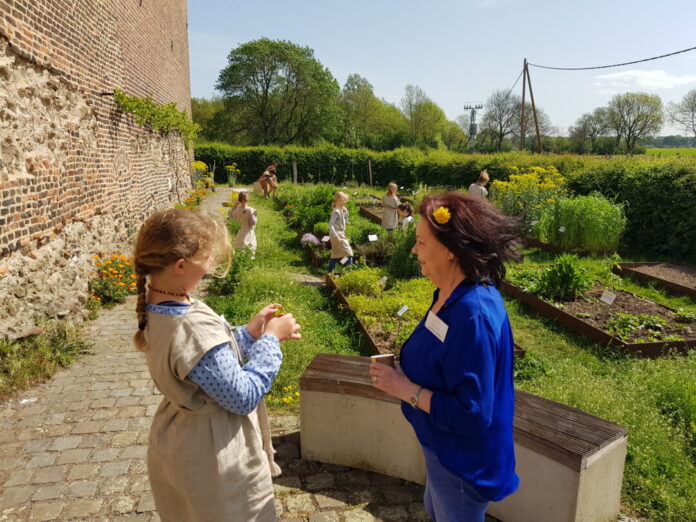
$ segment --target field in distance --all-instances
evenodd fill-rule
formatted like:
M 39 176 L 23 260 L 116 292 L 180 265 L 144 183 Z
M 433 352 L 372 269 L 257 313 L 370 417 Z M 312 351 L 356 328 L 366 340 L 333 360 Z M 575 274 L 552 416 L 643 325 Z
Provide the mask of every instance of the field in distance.
M 696 148 L 648 148 L 644 150 L 646 155 L 665 156 L 675 156 L 678 154 L 683 157 L 686 156 L 696 156 Z

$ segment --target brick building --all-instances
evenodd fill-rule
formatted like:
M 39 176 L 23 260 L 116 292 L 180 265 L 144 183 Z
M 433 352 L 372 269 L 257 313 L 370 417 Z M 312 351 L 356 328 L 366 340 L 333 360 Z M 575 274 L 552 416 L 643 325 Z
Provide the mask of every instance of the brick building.
M 92 270 L 91 255 L 125 248 L 140 222 L 155 209 L 173 205 L 190 189 L 190 155 L 179 135 L 166 136 L 141 127 L 116 107 L 112 93 L 116 87 L 130 95 L 145 96 L 150 92 L 158 103 L 175 102 L 190 113 L 190 91 L 186 0 L 0 0 L 0 334 L 16 335 L 42 318 L 60 316 L 79 310 L 87 295 L 87 282 Z

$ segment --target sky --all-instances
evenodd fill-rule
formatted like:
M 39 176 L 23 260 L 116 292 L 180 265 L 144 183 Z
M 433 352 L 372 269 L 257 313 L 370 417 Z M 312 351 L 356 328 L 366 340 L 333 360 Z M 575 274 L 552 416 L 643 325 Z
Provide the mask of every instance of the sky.
M 350 73 L 358 73 L 371 83 L 377 96 L 398 106 L 407 83 L 417 85 L 454 120 L 468 103 L 483 103 L 494 90 L 511 88 L 521 72 L 524 58 L 533 64 L 561 67 L 584 67 L 608 65 L 661 55 L 696 46 L 696 0 L 383 0 L 330 0 L 262 1 L 188 0 L 190 65 L 192 97 L 212 97 L 215 93 L 215 83 L 230 51 L 242 43 L 263 37 L 288 41 L 314 49 L 314 56 L 332 73 L 342 87 Z M 544 109 L 561 134 L 583 114 L 608 103 L 614 94 L 631 91 L 658 94 L 664 102 L 679 101 L 690 90 L 696 88 L 696 50 L 659 60 L 615 68 L 586 71 L 555 71 L 529 67 L 536 105 Z M 685 133 L 667 124 L 660 134 Z M 521 80 L 512 91 L 521 96 Z

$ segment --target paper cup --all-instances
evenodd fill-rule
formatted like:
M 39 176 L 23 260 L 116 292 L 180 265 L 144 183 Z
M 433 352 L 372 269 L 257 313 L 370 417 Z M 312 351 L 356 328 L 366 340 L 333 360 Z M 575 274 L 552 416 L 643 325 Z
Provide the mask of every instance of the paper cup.
M 381 354 L 379 355 L 374 355 L 370 357 L 375 361 L 395 368 L 395 354 Z

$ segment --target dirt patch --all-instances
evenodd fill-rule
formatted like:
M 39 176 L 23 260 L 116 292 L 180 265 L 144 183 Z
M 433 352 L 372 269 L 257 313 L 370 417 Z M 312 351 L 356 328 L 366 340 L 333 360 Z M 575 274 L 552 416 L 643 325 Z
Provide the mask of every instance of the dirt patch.
M 645 265 L 630 267 L 634 270 L 651 276 L 669 281 L 689 288 L 696 289 L 696 268 L 665 263 L 653 265 Z
M 624 291 L 612 291 L 617 295 L 613 303 L 609 305 L 599 300 L 604 290 L 598 283 L 594 288 L 586 293 L 587 298 L 560 304 L 563 310 L 604 331 L 609 331 L 607 325 L 618 313 L 635 315 L 647 314 L 661 318 L 667 323 L 661 330 L 651 330 L 644 328 L 638 328 L 632 331 L 629 337 L 623 340 L 629 342 L 654 342 L 670 336 L 678 336 L 684 340 L 691 340 L 696 338 L 692 325 L 680 323 L 674 320 L 671 310 L 664 306 Z

